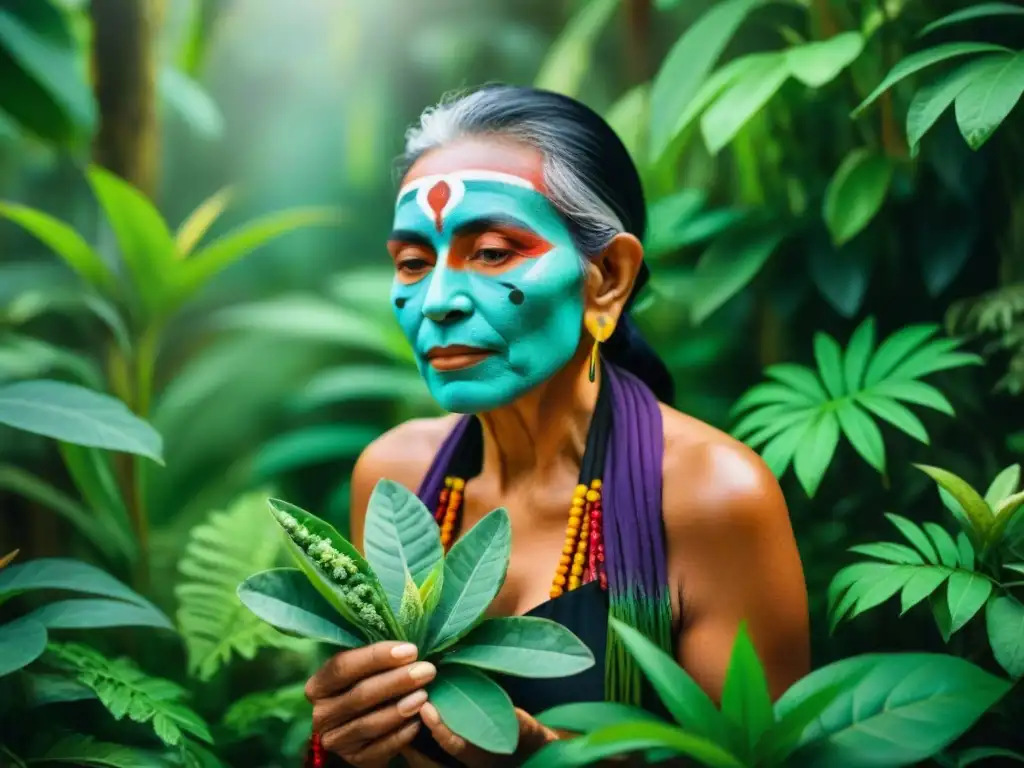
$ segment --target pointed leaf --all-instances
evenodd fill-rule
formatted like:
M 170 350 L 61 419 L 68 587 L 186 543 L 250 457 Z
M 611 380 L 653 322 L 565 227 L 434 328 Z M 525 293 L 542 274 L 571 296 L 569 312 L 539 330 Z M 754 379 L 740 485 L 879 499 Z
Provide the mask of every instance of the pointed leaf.
M 643 709 L 614 702 L 575 702 L 556 706 L 537 715 L 538 722 L 551 729 L 568 731 L 573 733 L 586 734 L 613 725 L 646 721 L 661 722 L 659 718 Z
M 456 542 L 445 558 L 445 568 L 441 598 L 431 619 L 427 645 L 432 654 L 453 644 L 473 627 L 497 594 L 504 581 L 510 555 L 511 534 L 508 513 L 500 508 L 489 513 Z
M 985 43 L 953 42 L 936 46 L 910 55 L 901 60 L 886 76 L 876 88 L 853 112 L 851 116 L 856 117 L 879 97 L 885 91 L 903 79 L 927 67 L 956 57 L 978 53 L 1011 52 L 1006 47 Z
M 842 351 L 838 343 L 831 336 L 819 332 L 814 335 L 814 352 L 819 374 L 831 398 L 836 399 L 845 394 L 844 383 Z
M 53 217 L 28 207 L 13 203 L 0 203 L 0 214 L 21 227 L 40 240 L 52 250 L 72 269 L 88 283 L 109 294 L 117 289 L 113 274 L 103 260 L 73 228 Z
M 888 337 L 879 347 L 868 366 L 864 382 L 864 389 L 871 389 L 888 377 L 898 364 L 914 350 L 937 332 L 938 327 L 933 325 L 915 325 L 905 327 Z
M 47 750 L 29 762 L 34 763 L 44 763 L 69 764 L 83 768 L 87 766 L 98 768 L 163 768 L 167 764 L 155 754 L 119 744 L 97 741 L 88 736 L 74 734 L 65 737 L 56 743 L 49 746 Z
M 955 571 L 950 575 L 947 593 L 947 602 L 951 621 L 949 635 L 954 634 L 976 615 L 991 595 L 993 588 L 992 582 L 980 574 Z
M 995 658 L 1011 678 L 1018 679 L 1024 677 L 1024 604 L 1010 596 L 998 596 L 988 602 L 986 612 L 986 622 L 989 641 Z
M 923 600 L 931 596 L 946 579 L 950 573 L 946 570 L 932 567 L 923 567 L 917 569 L 904 586 L 901 595 L 901 614 L 905 613 Z
M 716 740 L 724 738 L 726 723 L 723 716 L 700 686 L 667 654 L 636 630 L 615 619 L 609 619 L 610 626 L 622 639 L 625 646 L 642 670 L 668 711 L 678 723 L 686 723 L 687 729 L 700 736 Z
M 948 415 L 954 415 L 953 407 L 941 392 L 930 385 L 916 381 L 902 381 L 889 380 L 874 383 L 870 390 L 872 394 L 888 397 L 937 410 Z
M 830 611 L 834 610 L 836 604 L 840 596 L 855 583 L 863 579 L 873 577 L 879 577 L 884 570 L 891 570 L 893 566 L 889 564 L 870 562 L 860 562 L 842 568 L 833 578 L 829 585 L 827 592 L 827 600 Z
M 31 618 L 23 617 L 0 625 L 0 678 L 27 666 L 43 654 L 47 644 L 47 632 L 44 626 Z
M 810 694 L 802 701 L 788 710 L 768 733 L 758 751 L 766 765 L 775 766 L 785 766 L 788 755 L 796 748 L 805 729 L 837 698 L 853 683 L 848 679 L 841 679 Z
M 839 423 L 833 411 L 822 411 L 811 427 L 805 432 L 795 453 L 794 468 L 796 475 L 809 497 L 813 497 L 833 457 L 839 438 Z
M 825 196 L 823 214 L 834 244 L 838 247 L 851 240 L 868 225 L 882 207 L 892 179 L 893 167 L 887 158 L 864 149 L 854 149 L 844 160 L 829 183 Z
M 370 497 L 365 522 L 363 548 L 367 560 L 383 586 L 393 612 L 397 615 L 405 588 L 405 573 L 407 568 L 417 588 L 443 557 L 439 528 L 431 513 L 416 495 L 399 484 L 382 478 L 376 485 Z
M 463 638 L 457 647 L 442 657 L 442 664 L 457 663 L 503 674 L 530 678 L 569 677 L 594 666 L 594 656 L 588 647 L 571 632 L 556 622 L 534 617 L 509 617 L 487 620 Z
M 994 510 L 1002 500 L 1016 492 L 1020 484 L 1021 468 L 1019 464 L 1014 464 L 1005 468 L 995 477 L 987 490 L 984 498 L 989 507 Z
M 231 188 L 225 187 L 201 203 L 185 220 L 179 227 L 176 234 L 176 250 L 178 258 L 184 258 L 188 256 L 223 212 L 230 202 L 233 195 Z
M 918 552 L 904 545 L 890 542 L 876 542 L 852 546 L 848 550 L 852 552 L 881 559 L 891 563 L 900 564 L 923 565 L 924 561 Z
M 700 123 L 701 133 L 709 152 L 714 155 L 727 146 L 745 125 L 778 91 L 789 77 L 790 71 L 785 54 L 779 53 L 761 67 L 744 72 L 710 105 L 701 118 Z
M 970 570 L 974 570 L 975 566 L 975 552 L 974 547 L 966 533 L 960 532 L 957 538 L 957 543 L 959 559 L 964 568 Z
M 481 673 L 467 667 L 453 665 L 439 670 L 438 675 L 428 687 L 429 700 L 437 709 L 442 720 L 448 728 L 468 742 L 488 752 L 499 754 L 513 754 L 518 743 L 519 727 L 512 702 L 502 688 Z
M 786 431 L 794 431 L 802 436 L 811 426 L 820 412 L 818 408 L 806 409 L 784 413 L 774 413 L 767 408 L 759 412 L 751 415 L 737 426 L 735 434 L 738 438 L 745 432 L 747 427 L 764 423 L 751 434 L 741 437 L 750 446 L 756 448 Z M 765 411 L 769 411 L 764 416 L 760 415 Z
M 397 610 L 394 612 L 404 638 L 413 644 L 419 646 L 422 642 L 428 617 L 417 586 L 411 574 L 406 569 L 405 588 Z
M 793 757 L 794 764 L 826 765 L 830 768 L 849 768 L 866 765 L 911 765 L 929 758 L 964 733 L 1009 689 L 1007 683 L 957 657 L 934 654 L 900 653 L 859 656 L 832 664 L 813 672 L 790 688 L 779 701 L 775 711 L 782 716 L 814 693 L 843 679 L 854 680 L 801 735 L 801 748 Z
M 697 263 L 694 273 L 699 288 L 696 292 L 691 307 L 691 319 L 694 324 L 700 324 L 754 279 L 783 238 L 784 232 L 778 227 L 751 227 L 731 229 L 716 240 L 701 256 Z
M 986 2 L 975 4 L 949 14 L 928 24 L 918 32 L 918 37 L 922 37 L 938 29 L 979 18 L 1002 15 L 1024 15 L 1024 7 L 1002 2 Z
M 772 703 L 764 670 L 745 625 L 741 624 L 735 639 L 722 691 L 721 712 L 733 722 L 746 737 L 747 754 L 752 755 L 758 742 L 774 723 Z
M 971 525 L 983 538 L 988 532 L 994 521 L 992 510 L 980 495 L 966 482 L 952 473 L 940 468 L 915 464 L 914 466 L 929 475 L 940 487 L 948 492 L 957 502 L 970 521 Z
M 76 385 L 50 380 L 17 381 L 0 387 L 0 423 L 26 431 L 79 445 L 102 448 L 144 456 L 162 464 L 162 438 L 149 424 L 132 413 L 124 403 L 117 399 Z
M 899 515 L 886 512 L 885 516 L 904 536 L 924 557 L 927 562 L 938 565 L 939 561 L 938 553 L 932 542 L 918 526 L 911 521 Z
M 859 56 L 864 47 L 864 37 L 858 32 L 842 32 L 825 40 L 815 41 L 791 47 L 785 51 L 789 70 L 793 76 L 808 86 L 818 88 L 832 81 Z
M 142 626 L 173 630 L 174 626 L 164 614 L 153 607 L 115 600 L 101 599 L 77 599 L 53 602 L 43 606 L 30 613 L 30 617 L 49 629 L 74 629 Z
M 873 351 L 875 338 L 875 326 L 874 319 L 869 317 L 856 329 L 849 342 L 843 361 L 843 369 L 846 392 L 854 393 L 860 390 L 867 365 Z
M 870 392 L 864 392 L 856 395 L 856 401 L 877 416 L 883 419 L 907 434 L 925 444 L 929 444 L 929 437 L 923 424 L 914 413 L 893 399 Z
M 791 406 L 809 406 L 815 404 L 814 400 L 805 393 L 794 389 L 786 385 L 769 382 L 756 385 L 747 391 L 733 406 L 732 413 L 739 413 L 751 407 L 777 404 Z
M 858 453 L 872 466 L 880 472 L 885 472 L 885 449 L 881 433 L 874 421 L 860 408 L 851 401 L 844 401 L 836 410 L 836 415 L 842 431 Z
M 712 740 L 701 737 L 667 724 L 647 722 L 636 722 L 612 725 L 580 738 L 578 743 L 569 752 L 571 765 L 586 765 L 599 764 L 607 758 L 640 751 L 658 751 L 695 758 L 702 765 L 712 768 L 744 768 L 744 763 Z
M 950 534 L 943 527 L 931 522 L 924 522 L 923 527 L 928 534 L 935 546 L 942 564 L 952 568 L 958 567 L 960 564 L 959 553 L 957 545 Z
M 65 590 L 117 599 L 155 610 L 151 603 L 99 568 L 77 560 L 61 558 L 39 558 L 10 566 L 0 571 L 0 597 L 12 595 L 33 590 L 48 589 Z
M 959 752 L 956 768 L 965 768 L 978 762 L 992 758 L 1006 758 L 1018 762 L 1024 762 L 1024 754 L 1001 748 L 993 747 L 976 747 Z
M 850 621 L 857 616 L 882 604 L 891 598 L 905 586 L 916 571 L 914 567 L 900 566 L 889 573 L 883 578 L 876 581 L 861 593 L 855 605 L 845 618 Z
M 784 431 L 771 440 L 761 451 L 761 456 L 765 463 L 778 479 L 783 475 L 808 429 L 811 427 L 811 421 L 807 420 Z
M 805 366 L 787 363 L 781 363 L 767 367 L 764 372 L 767 377 L 772 378 L 804 394 L 813 401 L 823 403 L 829 400 L 829 396 L 816 373 Z
M 535 80 L 535 87 L 576 97 L 583 84 L 586 75 L 592 68 L 592 61 L 597 40 L 619 6 L 615 0 L 593 0 L 582 5 L 564 27 L 548 53 Z
M 281 631 L 346 648 L 362 647 L 366 642 L 358 635 L 358 630 L 345 620 L 312 586 L 304 573 L 298 569 L 288 568 L 278 568 L 259 572 L 248 578 L 239 585 L 237 592 L 240 601 L 259 618 Z

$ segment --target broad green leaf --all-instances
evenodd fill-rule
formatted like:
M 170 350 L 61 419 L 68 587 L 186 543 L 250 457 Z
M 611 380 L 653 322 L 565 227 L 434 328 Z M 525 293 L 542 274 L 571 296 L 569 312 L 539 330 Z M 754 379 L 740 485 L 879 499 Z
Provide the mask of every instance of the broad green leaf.
M 249 577 L 238 586 L 237 593 L 240 601 L 256 616 L 279 630 L 346 648 L 358 648 L 366 643 L 358 635 L 358 630 L 345 620 L 311 585 L 305 574 L 298 569 L 278 568 L 260 572 Z
M 162 438 L 149 424 L 133 414 L 125 404 L 113 397 L 60 381 L 44 380 L 32 380 L 0 385 L 0 423 L 19 429 L 75 444 L 125 452 L 147 457 L 162 465 Z
M 177 258 L 184 258 L 190 255 L 193 250 L 220 216 L 231 201 L 234 192 L 230 187 L 225 187 L 204 201 L 191 212 L 178 228 L 175 239 Z
M 0 571 L 0 597 L 41 589 L 65 590 L 122 600 L 152 610 L 157 610 L 147 600 L 101 569 L 81 561 L 62 558 L 38 558 L 30 561 L 9 566 Z
M 393 481 L 383 479 L 378 482 L 370 496 L 365 522 L 363 548 L 366 557 L 381 583 L 393 611 L 397 616 L 406 588 L 406 571 L 411 575 L 415 587 L 419 586 L 444 555 L 438 526 L 432 514 L 415 494 Z
M 937 410 L 951 416 L 955 414 L 952 406 L 943 394 L 932 386 L 918 381 L 901 381 L 889 380 L 874 383 L 870 390 L 872 394 L 888 397 Z
M 958 554 L 960 562 L 966 569 L 971 570 L 975 569 L 975 550 L 973 545 L 969 538 L 964 532 L 959 532 L 957 539 Z
M 559 36 L 550 49 L 535 80 L 535 87 L 575 97 L 579 93 L 588 72 L 592 70 L 593 53 L 599 36 L 620 4 L 615 0 L 587 0 L 562 30 Z
M 694 758 L 702 764 L 711 768 L 742 768 L 745 764 L 736 756 L 727 751 L 715 741 L 667 724 L 647 722 L 617 724 L 597 730 L 586 736 L 579 737 L 580 744 L 571 751 L 573 765 L 600 764 L 604 759 L 645 750 L 658 750 Z
M 851 681 L 801 735 L 801 748 L 794 756 L 794 764 L 822 765 L 837 768 L 871 765 L 912 765 L 933 755 L 964 733 L 1008 690 L 1008 683 L 957 657 L 937 654 L 900 653 L 859 656 L 831 664 L 806 676 L 787 691 L 776 705 L 776 714 L 781 718 L 818 691 L 842 681 Z
M 986 492 L 984 498 L 990 508 L 995 509 L 1000 501 L 1017 491 L 1020 484 L 1021 468 L 1019 464 L 1014 464 L 1005 468 L 993 479 Z
M 953 568 L 958 567 L 960 563 L 958 547 L 956 543 L 948 532 L 940 526 L 931 522 L 924 522 L 923 527 L 934 544 L 939 556 L 940 562 L 944 565 Z
M 188 300 L 221 271 L 256 249 L 286 234 L 305 227 L 336 225 L 340 219 L 338 213 L 329 209 L 313 208 L 299 208 L 268 214 L 249 222 L 219 238 L 209 245 L 197 251 L 175 271 L 171 308 Z
M 869 317 L 859 325 L 850 339 L 843 360 L 843 370 L 846 392 L 859 392 L 868 363 L 874 348 L 875 336 L 875 325 L 874 318 Z
M 86 766 L 98 768 L 164 768 L 167 763 L 156 754 L 120 744 L 97 741 L 86 735 L 72 734 L 61 739 L 36 756 L 29 760 L 29 764 L 70 764 L 81 768 Z
M 508 675 L 532 678 L 553 677 L 569 677 L 592 667 L 594 663 L 594 656 L 587 646 L 571 632 L 556 622 L 534 617 L 509 617 L 486 620 L 462 639 L 456 648 L 442 656 L 442 663 L 457 663 Z
M 727 232 L 716 240 L 700 257 L 695 268 L 695 277 L 698 288 L 690 309 L 691 322 L 700 324 L 753 280 L 767 261 L 786 233 L 776 226 L 738 228 Z
M 764 372 L 767 377 L 775 379 L 806 395 L 814 401 L 823 403 L 830 400 L 818 376 L 811 369 L 801 365 L 786 363 L 781 363 L 767 367 Z
M 666 56 L 652 85 L 651 96 L 650 140 L 649 149 L 652 162 L 660 158 L 679 131 L 680 117 L 691 102 L 731 38 L 750 11 L 761 4 L 764 0 L 727 0 L 714 4 L 678 38 Z
M 981 496 L 972 487 L 959 477 L 948 471 L 937 467 L 915 464 L 914 466 L 928 475 L 943 489 L 947 491 L 957 502 L 970 521 L 972 528 L 985 538 L 993 523 L 993 513 L 991 509 Z
M 96 251 L 70 226 L 49 215 L 25 206 L 13 203 L 0 203 L 0 214 L 21 227 L 40 240 L 58 255 L 64 262 L 87 282 L 108 294 L 116 290 L 116 281 L 113 274 Z
M 884 92 L 903 79 L 929 66 L 960 56 L 995 52 L 1010 53 L 1010 50 L 1002 46 L 984 43 L 962 42 L 951 42 L 911 54 L 903 59 L 892 69 L 875 89 L 853 112 L 851 116 L 856 117 L 879 97 Z
M 834 339 L 827 334 L 819 332 L 815 334 L 813 343 L 815 359 L 817 364 L 819 373 L 831 398 L 836 399 L 845 394 L 844 387 L 842 350 Z
M 176 114 L 194 133 L 197 137 L 213 141 L 222 138 L 224 131 L 224 118 L 216 103 L 211 96 L 198 82 L 183 71 L 168 65 L 160 68 L 157 77 L 157 88 L 164 107 Z
M 1024 519 L 1024 492 L 1019 492 L 1002 500 L 994 511 L 995 520 L 989 533 L 988 540 L 989 546 L 999 546 L 1006 536 L 1007 531 L 1011 531 L 1010 542 L 1014 538 L 1012 533 L 1019 519 Z
M 1024 676 L 1024 605 L 1013 597 L 1007 596 L 997 596 L 988 602 L 986 610 L 986 623 L 989 641 L 995 658 L 1011 678 L 1018 679 Z
M 948 577 L 949 572 L 943 569 L 932 567 L 922 567 L 917 569 L 904 586 L 901 595 L 901 614 L 905 613 L 923 600 L 931 596 Z
M 608 110 L 605 116 L 606 121 L 623 143 L 632 158 L 639 159 L 644 156 L 642 149 L 648 126 L 649 100 L 650 87 L 646 82 L 628 89 Z M 645 256 L 651 255 L 645 249 Z
M 880 605 L 888 600 L 898 592 L 903 589 L 915 572 L 915 568 L 902 566 L 892 570 L 882 578 L 875 581 L 868 587 L 862 590 L 857 599 L 856 603 L 846 617 L 850 621 L 857 616 Z
M 830 685 L 825 686 L 804 698 L 800 703 L 787 710 L 783 716 L 779 717 L 773 713 L 773 717 L 777 717 L 777 722 L 766 735 L 758 749 L 758 754 L 766 765 L 775 766 L 786 766 L 785 758 L 798 746 L 802 732 L 820 715 L 818 714 L 824 710 L 852 684 L 853 680 L 849 678 L 840 678 Z
M 920 377 L 936 372 L 971 365 L 981 365 L 981 358 L 975 354 L 955 352 L 944 353 L 937 349 L 943 342 L 948 340 L 934 342 L 924 349 L 919 350 L 911 355 L 908 359 L 899 364 L 891 374 L 892 378 L 903 378 L 907 379 Z
M 935 547 L 932 542 L 916 524 L 904 517 L 891 513 L 886 513 L 885 516 L 924 557 L 927 562 L 934 564 L 939 564 L 939 557 Z
M 457 665 L 451 665 L 440 669 L 436 678 L 427 688 L 429 699 L 437 709 L 442 720 L 448 728 L 468 742 L 488 752 L 499 754 L 512 754 L 517 747 L 519 726 L 512 702 L 502 688 L 481 673 L 469 668 Z
M 931 606 L 933 617 L 937 627 L 944 642 L 948 644 L 952 634 L 952 618 L 950 612 L 948 601 L 940 594 L 933 594 L 929 602 Z
M 785 54 L 780 53 L 764 66 L 744 73 L 728 87 L 708 108 L 701 117 L 700 124 L 701 133 L 709 152 L 714 155 L 729 144 L 750 119 L 754 117 L 784 84 L 790 73 Z
M 115 600 L 101 599 L 77 599 L 53 602 L 36 609 L 28 616 L 49 629 L 83 629 L 134 626 L 142 626 L 173 630 L 174 626 L 164 614 L 153 607 Z
M 871 577 L 879 572 L 893 569 L 892 565 L 869 562 L 859 562 L 845 567 L 835 574 L 828 587 L 827 594 L 827 600 L 830 611 L 834 609 L 839 597 L 851 586 L 862 579 Z
M 721 711 L 745 736 L 747 754 L 752 756 L 758 742 L 774 723 L 772 703 L 764 670 L 745 624 L 741 624 L 735 639 L 721 695 Z
M 855 399 L 862 406 L 907 434 L 925 444 L 929 444 L 929 437 L 923 424 L 914 413 L 893 399 L 871 392 L 858 393 Z
M 955 115 L 962 135 L 970 147 L 976 150 L 984 144 L 1014 108 L 1024 93 L 1024 52 L 1010 58 L 993 62 L 990 67 L 976 75 L 958 94 L 955 101 Z
M 726 724 L 723 716 L 700 686 L 668 655 L 635 629 L 615 619 L 609 619 L 611 627 L 621 638 L 626 648 L 635 660 L 669 712 L 677 722 L 686 724 L 688 730 L 699 736 L 718 741 L 724 737 Z
M 1012 4 L 999 2 L 985 2 L 975 4 L 949 14 L 930 23 L 918 32 L 918 37 L 922 37 L 940 28 L 984 17 L 1004 15 L 1024 15 L 1024 7 Z
M 23 677 L 26 690 L 26 706 L 30 708 L 42 707 L 51 704 L 96 699 L 95 694 L 92 690 L 78 682 L 56 674 L 33 674 L 25 673 Z
M 385 622 L 393 630 L 398 630 L 382 588 L 364 557 L 329 524 L 297 506 L 278 499 L 268 499 L 268 503 L 275 520 L 283 513 L 291 516 L 311 534 L 327 540 L 336 551 L 351 559 L 362 576 L 374 591 L 374 603 Z M 383 639 L 384 632 L 367 627 L 365 621 L 360 618 L 345 598 L 344 594 L 337 584 L 325 574 L 313 558 L 300 546 L 295 543 L 282 526 L 281 532 L 287 548 L 295 563 L 320 595 L 351 624 L 371 635 L 368 640 Z
M 453 644 L 472 628 L 497 594 L 504 581 L 510 555 L 511 537 L 510 523 L 506 510 L 499 508 L 489 513 L 456 542 L 446 556 L 441 598 L 430 622 L 427 646 L 432 654 Z
M 814 496 L 834 454 L 839 438 L 839 422 L 834 411 L 823 411 L 818 416 L 811 427 L 805 432 L 796 450 L 793 463 L 795 472 L 802 486 L 810 498 Z
M 639 708 L 615 702 L 577 702 L 556 706 L 537 715 L 537 721 L 549 728 L 583 734 L 613 725 L 646 721 L 662 722 L 657 716 Z
M 925 134 L 954 101 L 963 89 L 981 73 L 988 71 L 994 63 L 1011 58 L 1011 55 L 995 54 L 968 63 L 954 70 L 943 77 L 918 89 L 915 93 L 908 107 L 906 128 L 908 141 L 912 154 L 916 154 L 921 140 Z
M 805 435 L 812 425 L 809 419 L 785 430 L 772 439 L 761 451 L 762 459 L 776 477 L 781 478 L 788 466 Z
M 839 246 L 851 240 L 868 225 L 882 207 L 892 179 L 893 167 L 887 158 L 865 149 L 854 149 L 846 157 L 827 186 L 823 207 L 823 216 L 835 245 Z
M 897 564 L 924 565 L 924 560 L 917 551 L 904 545 L 891 542 L 876 542 L 856 545 L 849 548 L 851 552 L 881 559 L 885 561 Z
M 982 575 L 960 571 L 956 571 L 950 574 L 947 593 L 947 602 L 951 620 L 950 635 L 954 634 L 976 615 L 991 595 L 993 588 L 992 582 Z
M 807 86 L 817 88 L 826 84 L 834 79 L 859 56 L 864 47 L 864 37 L 858 32 L 843 32 L 826 40 L 810 42 L 792 47 L 786 50 L 786 58 L 790 73 Z
M 852 401 L 843 401 L 835 412 L 842 431 L 858 453 L 873 467 L 880 472 L 885 472 L 885 449 L 880 430 L 872 419 Z
M 94 165 L 88 169 L 88 179 L 116 238 L 121 256 L 132 276 L 135 289 L 145 309 L 154 316 L 160 312 L 165 295 L 168 280 L 173 273 L 175 244 L 166 223 L 153 204 L 142 192 L 106 169 Z
M 47 646 L 47 631 L 43 625 L 28 617 L 25 617 L 0 625 L 0 678 L 25 667 L 41 656 Z

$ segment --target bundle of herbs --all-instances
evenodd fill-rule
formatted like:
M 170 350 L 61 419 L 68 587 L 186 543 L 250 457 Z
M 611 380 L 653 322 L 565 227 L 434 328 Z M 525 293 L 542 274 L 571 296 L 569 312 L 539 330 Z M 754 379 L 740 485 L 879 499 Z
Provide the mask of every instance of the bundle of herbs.
M 444 553 L 437 524 L 428 509 L 413 493 L 393 481 L 381 480 L 372 492 L 366 516 L 364 542 L 365 557 L 330 525 L 314 515 L 284 501 L 269 499 L 270 511 L 280 527 L 297 568 L 275 568 L 252 575 L 237 588 L 240 600 L 256 615 L 281 631 L 350 649 L 385 640 L 407 641 L 419 647 L 420 657 L 434 662 L 439 673 L 426 690 L 448 728 L 469 742 L 492 753 L 511 754 L 518 744 L 518 725 L 513 705 L 505 691 L 482 671 L 535 679 L 574 675 L 594 665 L 593 653 L 572 633 L 554 621 L 528 617 L 485 618 L 484 613 L 503 585 L 510 557 L 511 530 L 507 512 L 500 508 L 490 512 Z

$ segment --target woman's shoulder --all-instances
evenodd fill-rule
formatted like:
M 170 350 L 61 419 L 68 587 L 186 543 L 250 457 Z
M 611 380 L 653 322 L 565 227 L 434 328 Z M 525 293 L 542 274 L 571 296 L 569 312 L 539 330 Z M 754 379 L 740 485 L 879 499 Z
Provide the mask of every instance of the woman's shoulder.
M 664 440 L 663 483 L 663 503 L 666 527 L 669 532 L 683 530 L 689 535 L 698 529 L 714 533 L 740 524 L 747 529 L 770 527 L 781 519 L 788 521 L 788 513 L 776 478 L 758 454 L 740 441 L 707 423 L 662 405 Z
M 354 495 L 364 490 L 367 496 L 374 485 L 382 478 L 393 480 L 414 491 L 418 488 L 436 453 L 459 419 L 458 414 L 434 418 L 420 418 L 401 423 L 379 436 L 364 449 L 357 461 L 353 471 L 352 482 Z

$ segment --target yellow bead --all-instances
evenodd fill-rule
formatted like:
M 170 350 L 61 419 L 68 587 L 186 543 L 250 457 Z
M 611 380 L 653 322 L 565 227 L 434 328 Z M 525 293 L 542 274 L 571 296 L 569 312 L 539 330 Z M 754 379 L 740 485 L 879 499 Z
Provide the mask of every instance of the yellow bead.
M 574 565 L 571 571 L 571 574 L 576 577 L 581 576 L 583 572 L 583 565 Z
M 583 498 L 586 494 L 588 489 L 586 485 L 578 484 L 574 491 L 574 498 Z
M 596 490 L 591 490 L 586 493 L 586 500 L 592 502 L 600 500 L 601 496 L 600 492 Z
M 573 562 L 574 566 L 581 565 L 583 564 L 585 557 L 582 553 L 578 553 L 573 557 Z
M 453 478 L 453 484 L 452 486 L 454 490 L 459 491 L 463 490 L 465 486 L 465 481 L 461 478 Z
M 566 543 L 563 548 L 562 553 L 564 555 L 569 555 L 573 554 L 574 550 L 574 545 L 571 543 Z
M 550 590 L 549 594 L 552 599 L 559 597 L 563 594 L 563 590 L 559 587 L 554 587 Z
M 570 579 L 568 587 L 569 587 L 570 592 L 580 587 L 581 583 L 580 584 L 580 579 L 574 577 Z
M 563 565 L 561 564 L 556 567 L 556 572 L 559 576 L 563 576 L 565 574 L 569 571 L 568 565 Z
M 575 540 L 578 536 L 579 531 L 578 527 L 574 526 L 570 526 L 567 530 L 568 536 Z
M 554 584 L 559 587 L 564 587 L 566 580 L 566 576 L 563 574 L 558 574 L 554 580 Z
M 571 526 L 579 526 L 581 522 L 582 516 L 578 514 L 573 514 L 569 516 L 568 525 Z
M 572 554 L 563 554 L 560 558 L 559 565 L 567 565 L 571 562 L 572 558 Z
M 596 489 L 600 489 L 602 485 L 602 481 L 599 479 L 594 479 L 591 483 L 591 488 Z
M 576 497 L 572 500 L 571 509 L 578 509 L 584 507 L 585 499 L 582 497 Z
M 446 488 L 451 488 L 452 486 L 453 479 L 450 475 L 444 479 L 444 484 Z

